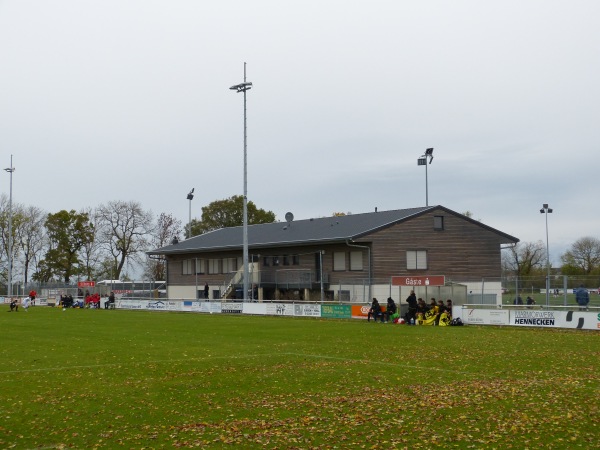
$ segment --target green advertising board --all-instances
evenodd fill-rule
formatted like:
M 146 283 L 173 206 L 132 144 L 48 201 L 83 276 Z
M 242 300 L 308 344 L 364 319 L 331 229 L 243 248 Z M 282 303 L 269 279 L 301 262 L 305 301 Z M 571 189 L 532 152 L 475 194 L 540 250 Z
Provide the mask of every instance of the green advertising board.
M 345 305 L 333 304 L 329 305 L 325 304 L 321 306 L 321 317 L 328 318 L 341 318 L 348 319 L 352 317 L 351 310 L 351 305 Z

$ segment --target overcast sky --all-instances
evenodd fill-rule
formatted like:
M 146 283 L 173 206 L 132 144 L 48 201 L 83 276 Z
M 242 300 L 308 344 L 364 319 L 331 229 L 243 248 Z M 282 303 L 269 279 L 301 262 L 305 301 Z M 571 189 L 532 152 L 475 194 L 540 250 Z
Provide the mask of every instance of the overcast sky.
M 191 217 L 200 218 L 202 206 L 243 192 L 243 97 L 228 88 L 243 81 L 244 61 L 253 87 L 248 93 L 248 198 L 260 208 L 273 211 L 281 221 L 289 210 L 298 219 L 329 216 L 334 212 L 358 213 L 425 206 L 425 168 L 416 164 L 426 148 L 434 147 L 434 160 L 428 167 L 429 205 L 439 204 L 458 212 L 472 211 L 474 218 L 524 241 L 545 241 L 545 219 L 539 211 L 545 202 L 555 211 L 548 217 L 551 259 L 584 235 L 599 238 L 600 211 L 596 208 L 600 162 L 600 2 L 593 0 L 531 0 L 291 1 L 7 0 L 0 3 L 0 165 L 8 168 L 13 154 L 13 201 L 52 212 L 96 206 L 114 200 L 135 200 L 156 214 L 167 212 L 188 223 L 188 192 L 195 187 Z M 2 172 L 1 193 L 9 192 L 9 174 Z

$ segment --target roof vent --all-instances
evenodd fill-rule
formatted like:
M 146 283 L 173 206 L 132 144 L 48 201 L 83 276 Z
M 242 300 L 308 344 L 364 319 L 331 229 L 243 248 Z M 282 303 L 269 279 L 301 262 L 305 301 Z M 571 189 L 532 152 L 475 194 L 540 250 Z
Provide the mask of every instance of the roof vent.
M 175 236 L 172 241 L 172 243 L 171 241 L 172 245 L 175 245 L 179 243 L 179 241 L 177 237 Z

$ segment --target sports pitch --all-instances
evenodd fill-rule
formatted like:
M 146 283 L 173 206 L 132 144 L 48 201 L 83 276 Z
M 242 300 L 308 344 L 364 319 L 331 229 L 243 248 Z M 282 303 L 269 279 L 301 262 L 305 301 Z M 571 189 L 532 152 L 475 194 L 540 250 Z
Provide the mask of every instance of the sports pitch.
M 370 323 L 359 321 L 131 311 L 77 310 L 37 307 L 16 313 L 0 311 L 0 371 L 3 381 L 0 390 L 0 447 L 24 449 L 43 448 L 269 448 L 274 449 L 389 448 L 600 448 L 600 334 L 595 332 L 504 327 L 427 327 Z

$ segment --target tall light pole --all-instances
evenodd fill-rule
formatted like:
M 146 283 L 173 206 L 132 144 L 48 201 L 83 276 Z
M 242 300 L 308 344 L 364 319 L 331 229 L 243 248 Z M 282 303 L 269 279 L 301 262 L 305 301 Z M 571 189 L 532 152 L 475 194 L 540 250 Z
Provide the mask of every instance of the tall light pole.
M 248 228 L 247 205 L 247 118 L 246 95 L 246 91 L 252 88 L 252 83 L 246 81 L 246 62 L 244 62 L 244 82 L 230 87 L 230 89 L 238 92 L 243 92 L 244 104 L 243 117 L 244 115 L 243 132 L 243 164 L 244 168 L 243 179 L 243 263 L 244 267 L 243 288 L 243 299 L 247 298 L 249 285 L 248 280 L 249 276 L 248 245 Z
M 432 148 L 427 148 L 425 154 L 421 156 L 418 160 L 418 165 L 425 165 L 426 169 L 426 206 L 428 206 L 428 178 L 427 167 L 429 163 L 430 165 L 433 159 L 432 153 L 434 149 Z
M 8 239 L 8 282 L 7 293 L 9 297 L 12 297 L 12 249 L 13 245 L 12 230 L 12 175 L 15 170 L 12 164 L 12 154 L 10 168 L 3 169 L 10 173 L 10 183 L 9 206 L 9 216 Z
M 188 239 L 191 238 L 191 201 L 193 200 L 194 194 L 193 196 L 194 190 L 194 188 L 192 188 L 190 192 L 187 195 L 187 200 L 189 200 L 189 212 L 188 231 Z
M 550 277 L 550 265 L 549 250 L 548 227 L 548 214 L 553 212 L 553 211 L 548 204 L 543 204 L 543 208 L 540 209 L 540 213 L 545 214 L 546 236 L 547 263 L 546 291 L 546 306 L 550 305 L 549 304 Z

